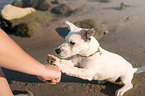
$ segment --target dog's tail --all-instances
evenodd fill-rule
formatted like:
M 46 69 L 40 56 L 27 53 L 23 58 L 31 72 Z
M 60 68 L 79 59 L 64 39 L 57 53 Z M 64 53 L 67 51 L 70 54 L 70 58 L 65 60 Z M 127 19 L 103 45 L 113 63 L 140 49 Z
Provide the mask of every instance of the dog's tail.
M 135 73 L 134 71 L 135 74 L 140 73 L 145 71 L 145 66 L 142 67 L 136 68 L 134 68 L 134 69 Z

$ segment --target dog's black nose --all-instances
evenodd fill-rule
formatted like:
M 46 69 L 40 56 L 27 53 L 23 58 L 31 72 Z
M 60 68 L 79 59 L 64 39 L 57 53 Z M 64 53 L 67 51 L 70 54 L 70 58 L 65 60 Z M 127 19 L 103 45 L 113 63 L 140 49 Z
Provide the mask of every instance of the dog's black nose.
M 60 49 L 56 49 L 55 52 L 58 54 L 60 54 L 61 50 Z

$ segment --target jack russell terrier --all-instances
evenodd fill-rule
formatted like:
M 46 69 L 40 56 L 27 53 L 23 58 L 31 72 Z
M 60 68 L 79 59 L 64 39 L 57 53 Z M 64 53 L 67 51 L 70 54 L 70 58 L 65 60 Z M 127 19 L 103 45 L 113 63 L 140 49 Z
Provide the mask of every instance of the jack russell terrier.
M 119 78 L 123 84 L 123 87 L 117 90 L 115 94 L 116 96 L 120 96 L 133 87 L 132 83 L 131 83 L 134 73 L 139 73 L 145 71 L 145 67 L 135 68 L 133 68 L 131 64 L 122 57 L 121 56 L 111 52 L 109 52 L 100 47 L 99 42 L 92 36 L 95 34 L 95 30 L 93 28 L 91 29 L 78 28 L 78 27 L 68 21 L 64 21 L 63 24 L 65 24 L 69 25 L 70 31 L 66 37 L 65 38 L 65 42 L 62 44 L 55 50 L 57 54 L 58 54 L 60 58 L 56 57 L 52 55 L 48 54 L 48 63 L 54 64 L 55 65 L 59 67 L 63 73 L 65 73 L 68 75 L 73 76 L 84 79 L 89 80 L 98 80 L 98 83 L 105 83 L 105 81 L 114 82 Z

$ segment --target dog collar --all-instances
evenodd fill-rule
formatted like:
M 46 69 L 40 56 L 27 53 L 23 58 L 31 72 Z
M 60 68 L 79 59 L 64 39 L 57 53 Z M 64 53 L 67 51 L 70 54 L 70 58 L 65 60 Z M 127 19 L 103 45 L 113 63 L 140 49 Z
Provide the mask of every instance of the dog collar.
M 92 54 L 88 56 L 84 56 L 79 54 L 76 55 L 83 57 L 90 57 L 96 54 L 96 53 L 100 53 L 101 56 L 102 53 L 101 51 L 98 46 L 98 50 Z

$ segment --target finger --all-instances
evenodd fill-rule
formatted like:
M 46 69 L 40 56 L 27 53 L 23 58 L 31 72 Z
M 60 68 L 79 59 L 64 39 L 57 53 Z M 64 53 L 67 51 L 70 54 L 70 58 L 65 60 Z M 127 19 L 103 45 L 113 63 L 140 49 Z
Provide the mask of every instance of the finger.
M 48 80 L 44 81 L 45 83 L 55 85 L 56 83 L 52 80 Z
M 56 85 L 56 83 L 48 82 L 50 83 L 46 82 L 44 83 L 51 85 Z
M 56 78 L 55 81 L 56 83 L 60 82 L 61 78 Z
M 39 80 L 43 81 L 45 80 L 40 77 L 38 75 L 37 77 Z
M 55 84 L 59 82 L 60 82 L 60 78 L 58 78 L 56 79 L 48 80 L 44 81 L 50 84 L 51 82 L 53 84 L 54 83 Z

